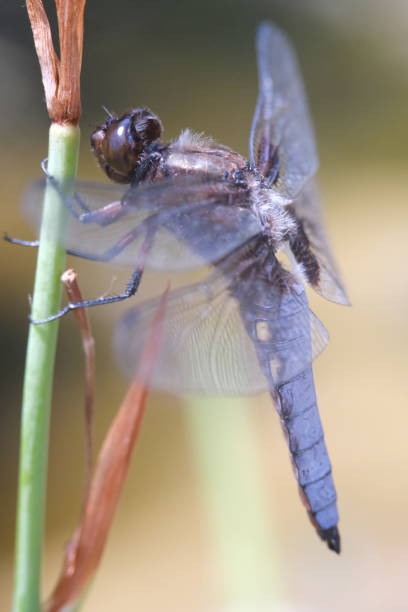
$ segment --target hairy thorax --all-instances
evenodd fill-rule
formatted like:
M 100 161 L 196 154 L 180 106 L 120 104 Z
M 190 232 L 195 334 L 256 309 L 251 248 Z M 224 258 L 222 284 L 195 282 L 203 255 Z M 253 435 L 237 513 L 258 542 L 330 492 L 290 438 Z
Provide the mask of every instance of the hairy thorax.
M 255 168 L 252 168 L 244 157 L 230 149 L 219 144 L 201 134 L 194 133 L 189 130 L 184 130 L 177 139 L 161 149 L 161 160 L 155 172 L 155 179 L 162 178 L 166 176 L 188 176 L 201 178 L 205 181 L 222 180 L 234 183 L 239 189 L 246 189 L 246 205 L 252 209 L 254 215 L 258 218 L 271 245 L 278 249 L 281 243 L 286 240 L 295 229 L 295 225 L 292 216 L 288 214 L 285 208 L 273 201 L 273 193 L 269 186 L 265 185 L 262 177 Z
M 184 130 L 178 138 L 162 151 L 162 159 L 155 177 L 170 175 L 188 175 L 201 176 L 206 180 L 234 179 L 245 167 L 247 162 L 244 157 L 228 148 L 216 143 L 211 139 L 199 134 L 194 133 L 189 130 Z

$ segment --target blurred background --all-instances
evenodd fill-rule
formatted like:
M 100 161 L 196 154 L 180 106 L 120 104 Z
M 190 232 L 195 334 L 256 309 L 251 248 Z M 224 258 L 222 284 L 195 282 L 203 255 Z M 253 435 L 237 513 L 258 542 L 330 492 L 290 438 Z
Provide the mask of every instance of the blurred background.
M 407 405 L 408 284 L 406 276 L 408 215 L 407 198 L 408 88 L 408 5 L 405 0 L 251 0 L 190 0 L 145 2 L 100 0 L 88 3 L 82 80 L 83 132 L 79 177 L 104 181 L 91 155 L 87 135 L 103 119 L 102 104 L 118 113 L 132 106 L 148 105 L 161 117 L 169 140 L 183 127 L 196 128 L 245 155 L 257 90 L 254 45 L 255 28 L 260 19 L 270 19 L 287 31 L 298 52 L 314 118 L 321 161 L 320 178 L 329 233 L 353 306 L 350 310 L 311 296 L 313 309 L 331 332 L 331 344 L 314 365 L 318 394 L 339 497 L 343 551 L 338 558 L 317 539 L 301 505 L 277 417 L 268 397 L 191 403 L 162 394 L 152 393 L 138 446 L 101 567 L 86 603 L 85 610 L 145 610 L 151 612 L 251 611 L 296 612 L 340 611 L 401 612 L 408 609 L 406 584 L 408 484 Z M 46 155 L 48 124 L 38 66 L 24 4 L 3 2 L 0 13 L 1 215 L 0 229 L 18 237 L 34 237 L 22 215 L 20 201 L 24 186 L 39 174 L 39 161 Z M 32 288 L 35 252 L 0 242 L 1 411 L 0 416 L 0 609 L 10 607 L 21 388 L 27 328 L 28 296 Z M 83 361 L 75 320 L 67 316 L 61 324 L 52 421 L 44 582 L 44 593 L 48 594 L 59 571 L 63 546 L 77 522 L 83 486 L 82 417 Z M 111 352 L 112 331 L 124 305 L 92 310 L 92 322 L 97 344 L 97 438 L 99 443 L 127 388 Z M 122 272 L 108 266 L 74 261 L 84 293 L 93 297 L 122 282 Z M 145 282 L 145 294 L 154 291 L 155 279 Z

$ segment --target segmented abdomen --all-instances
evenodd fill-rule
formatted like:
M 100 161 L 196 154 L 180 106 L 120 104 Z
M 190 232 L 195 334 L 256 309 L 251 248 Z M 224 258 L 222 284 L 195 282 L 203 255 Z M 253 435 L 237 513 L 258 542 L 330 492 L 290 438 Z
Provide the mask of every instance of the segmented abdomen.
M 305 505 L 312 521 L 322 538 L 327 541 L 330 548 L 339 552 L 340 546 L 340 538 L 336 527 L 339 519 L 336 501 L 336 492 L 332 476 L 331 465 L 324 439 L 323 429 L 321 424 L 314 385 L 312 368 L 309 367 L 289 381 L 280 385 L 277 389 L 276 404 L 286 436 L 292 462 Z
M 295 474 L 299 485 L 301 496 L 312 522 L 322 539 L 326 541 L 330 549 L 340 552 L 340 537 L 337 529 L 338 517 L 335 488 L 331 472 L 331 465 L 324 439 L 323 430 L 319 414 L 311 364 L 313 354 L 312 347 L 312 324 L 306 294 L 299 284 L 287 290 L 258 279 L 250 289 L 247 283 L 244 295 L 239 289 L 234 292 L 240 303 L 242 316 L 248 333 L 254 342 L 261 367 L 270 384 L 271 394 L 278 412 L 288 445 Z

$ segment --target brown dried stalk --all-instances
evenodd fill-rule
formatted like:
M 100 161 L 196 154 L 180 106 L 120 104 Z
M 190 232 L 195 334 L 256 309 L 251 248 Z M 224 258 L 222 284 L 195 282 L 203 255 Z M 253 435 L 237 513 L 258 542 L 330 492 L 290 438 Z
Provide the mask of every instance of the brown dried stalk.
M 66 548 L 66 556 L 60 577 L 45 607 L 46 612 L 60 612 L 69 604 L 75 603 L 80 598 L 98 566 L 104 549 L 121 491 L 128 469 L 132 452 L 139 433 L 148 393 L 148 381 L 152 371 L 160 342 L 167 292 L 163 296 L 156 313 L 148 340 L 144 348 L 136 375 L 108 432 L 100 452 L 86 502 L 84 508 L 80 524 Z
M 91 481 L 93 449 L 93 409 L 95 390 L 95 343 L 90 324 L 86 308 L 80 308 L 73 311 L 80 330 L 85 358 L 85 379 L 84 402 L 85 430 L 85 472 L 86 476 L 85 481 L 86 485 L 85 490 L 87 494 Z M 77 280 L 77 273 L 72 269 L 67 269 L 60 278 L 64 284 L 68 298 L 70 302 L 82 302 L 83 298 Z
M 76 125 L 81 114 L 80 91 L 80 73 L 82 60 L 83 40 L 83 19 L 86 0 L 55 0 L 57 13 L 60 49 L 61 58 L 58 58 L 53 46 L 50 24 L 41 0 L 26 0 L 27 8 L 33 33 L 34 41 L 40 65 L 48 113 L 50 118 L 53 122 L 62 124 L 67 123 Z

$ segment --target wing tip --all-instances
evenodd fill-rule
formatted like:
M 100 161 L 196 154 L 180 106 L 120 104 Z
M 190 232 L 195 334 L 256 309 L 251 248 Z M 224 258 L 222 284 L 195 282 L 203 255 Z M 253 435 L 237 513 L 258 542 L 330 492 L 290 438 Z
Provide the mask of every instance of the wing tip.
M 288 36 L 285 31 L 273 22 L 269 20 L 264 20 L 259 23 L 256 32 L 256 37 L 258 41 L 262 40 L 265 37 L 275 37 L 275 39 L 280 38 L 285 44 L 291 48 L 291 44 Z
M 257 28 L 258 35 L 265 34 L 268 32 L 274 33 L 278 33 L 284 36 L 286 35 L 284 33 L 276 24 L 269 20 L 262 20 L 259 24 Z
M 340 280 L 336 280 L 333 276 L 329 276 L 328 283 L 326 278 L 325 282 L 311 283 L 306 278 L 306 282 L 308 282 L 314 291 L 319 295 L 330 302 L 349 307 L 352 305 L 349 299 L 348 295 L 344 286 Z

